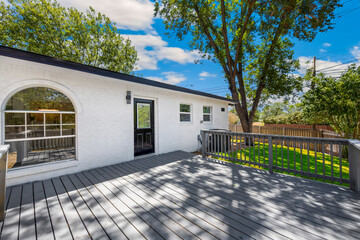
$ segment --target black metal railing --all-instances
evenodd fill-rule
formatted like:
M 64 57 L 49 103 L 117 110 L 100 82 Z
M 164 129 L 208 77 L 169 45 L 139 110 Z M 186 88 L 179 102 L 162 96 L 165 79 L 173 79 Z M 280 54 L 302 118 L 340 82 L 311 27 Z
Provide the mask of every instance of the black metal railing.
M 226 131 L 210 130 L 201 130 L 202 142 L 202 153 L 203 157 L 209 157 L 247 165 L 268 170 L 270 173 L 275 172 L 285 173 L 339 184 L 350 184 L 350 188 L 354 190 L 360 190 L 360 172 L 360 144 L 357 148 L 356 146 L 360 141 L 355 140 L 324 138 L 301 137 L 246 133 L 238 133 Z M 359 168 L 358 174 L 354 169 Z M 353 168 L 353 174 L 350 168 Z

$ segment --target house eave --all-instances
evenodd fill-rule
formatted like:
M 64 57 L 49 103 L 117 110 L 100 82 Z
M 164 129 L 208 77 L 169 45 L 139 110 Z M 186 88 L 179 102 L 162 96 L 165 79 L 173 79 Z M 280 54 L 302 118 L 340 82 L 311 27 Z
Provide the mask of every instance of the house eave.
M 3 46 L 0 46 L 0 56 L 10 57 L 22 60 L 34 62 L 63 68 L 84 72 L 101 76 L 106 77 L 112 78 L 124 81 L 146 85 L 165 89 L 192 94 L 201 96 L 220 100 L 225 101 L 231 104 L 235 103 L 233 100 L 220 96 L 177 86 L 155 81 L 148 79 L 131 75 L 125 74 L 91 66 L 73 62 L 35 53 L 17 49 Z

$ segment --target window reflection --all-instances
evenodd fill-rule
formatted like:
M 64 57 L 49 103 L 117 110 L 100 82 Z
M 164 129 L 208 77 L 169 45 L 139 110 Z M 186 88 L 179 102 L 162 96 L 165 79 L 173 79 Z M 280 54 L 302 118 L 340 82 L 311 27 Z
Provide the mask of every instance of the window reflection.
M 68 97 L 60 92 L 53 89 L 41 87 L 35 87 L 33 88 L 29 88 L 21 91 L 13 95 L 6 105 L 6 110 L 17 110 L 40 111 L 69 111 L 73 112 L 74 108 L 72 103 Z
M 75 139 L 76 129 L 74 108 L 69 98 L 63 94 L 53 89 L 40 87 L 35 87 L 20 91 L 12 96 L 6 106 L 5 115 L 5 124 L 4 129 L 5 143 L 10 145 L 9 163 L 8 168 L 69 159 L 75 159 Z
M 150 128 L 150 115 L 150 104 L 142 103 L 138 103 L 137 106 L 137 128 Z

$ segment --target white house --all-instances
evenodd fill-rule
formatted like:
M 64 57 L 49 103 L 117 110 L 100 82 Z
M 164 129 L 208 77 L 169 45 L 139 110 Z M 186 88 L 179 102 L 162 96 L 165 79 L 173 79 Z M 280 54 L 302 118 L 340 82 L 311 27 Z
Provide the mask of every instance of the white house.
M 193 151 L 198 148 L 198 135 L 201 129 L 228 129 L 228 106 L 232 102 L 226 98 L 142 78 L 101 69 L 15 49 L 0 46 L 0 83 L 1 125 L 0 130 L 1 144 L 10 144 L 9 165 L 7 177 L 8 186 L 52 177 L 131 160 L 143 154 L 160 154 L 178 150 Z

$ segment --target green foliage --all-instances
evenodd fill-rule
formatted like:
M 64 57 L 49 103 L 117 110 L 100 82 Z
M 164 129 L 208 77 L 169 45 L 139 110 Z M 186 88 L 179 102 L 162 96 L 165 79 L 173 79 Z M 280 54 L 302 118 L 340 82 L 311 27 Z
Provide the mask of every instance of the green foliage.
M 303 106 L 305 115 L 310 117 L 315 116 L 327 120 L 334 129 L 344 138 L 360 139 L 360 67 L 352 65 L 347 71 L 343 73 L 339 79 L 331 77 L 327 77 L 322 74 L 316 77 L 306 76 L 306 79 L 311 81 L 315 84 L 314 88 L 309 91 L 303 96 L 302 105 Z
M 151 126 L 151 119 L 150 113 L 151 109 L 150 108 L 150 104 L 138 104 L 137 107 L 137 128 L 150 128 Z
M 315 123 L 313 117 L 309 117 L 303 112 L 301 103 L 294 104 L 290 105 L 286 101 L 281 103 L 274 103 L 266 106 L 262 109 L 261 116 L 262 121 L 267 124 L 303 124 L 307 125 Z M 326 125 L 329 123 L 324 119 L 317 119 L 316 123 Z
M 257 110 L 254 116 L 254 122 L 258 122 L 260 119 L 260 112 L 258 111 Z
M 340 158 L 335 156 L 331 157 L 330 155 L 317 152 L 311 150 L 307 151 L 304 147 L 302 151 L 298 148 L 284 146 L 282 150 L 280 146 L 273 145 L 273 165 L 284 169 L 284 171 L 280 170 L 273 170 L 276 172 L 287 173 L 287 169 L 295 169 L 301 172 L 301 168 L 304 172 L 315 173 L 322 175 L 324 170 L 326 176 L 331 176 L 332 172 L 334 177 L 340 177 Z M 221 153 L 217 155 L 224 155 L 228 157 L 254 162 L 256 164 L 247 164 L 240 161 L 234 161 L 236 163 L 253 166 L 259 168 L 258 166 L 262 164 L 269 164 L 269 160 L 267 156 L 269 156 L 269 145 L 261 143 L 255 142 L 255 146 L 250 147 L 230 153 Z M 347 160 L 343 158 L 341 163 L 342 177 L 345 179 L 349 179 L 349 164 Z M 333 170 L 331 167 L 331 162 L 333 162 Z M 218 159 L 225 160 L 220 157 L 216 157 Z M 289 156 L 289 161 L 287 161 L 287 156 Z M 260 167 L 262 169 L 266 169 L 268 168 Z M 305 177 L 306 173 L 301 177 Z M 301 176 L 300 174 L 296 174 L 297 176 Z M 287 155 L 288 151 L 290 155 Z M 282 155 L 284 158 L 282 161 Z M 316 171 L 314 170 L 316 165 Z
M 273 115 L 263 118 L 263 122 L 267 124 L 312 124 L 312 122 L 308 121 L 308 120 L 301 111 L 295 111 L 297 112 L 287 113 L 283 113 L 280 115 Z
M 125 73 L 132 73 L 134 69 L 137 56 L 135 49 L 131 44 L 130 40 L 122 38 L 117 29 L 107 16 L 97 13 L 91 6 L 86 13 L 80 12 L 74 8 L 64 8 L 58 2 L 49 0 L 8 0 L 8 4 L 0 2 L 0 45 L 11 47 L 59 58 L 66 60 Z
M 189 39 L 189 44 L 192 49 L 200 50 L 203 54 L 203 58 L 211 59 L 221 65 L 230 90 L 232 99 L 239 102 L 236 106 L 236 110 L 240 118 L 245 131 L 250 131 L 260 101 L 272 95 L 281 96 L 288 95 L 302 88 L 302 79 L 289 74 L 299 67 L 298 61 L 293 58 L 293 39 L 312 41 L 318 33 L 333 28 L 332 23 L 335 8 L 340 6 L 339 0 L 310 0 L 306 1 L 292 0 L 285 1 L 281 0 L 232 0 L 228 1 L 222 0 L 155 0 L 155 14 L 161 16 L 167 30 L 176 36 L 180 40 Z
M 278 116 L 285 113 L 286 112 L 288 107 L 287 103 L 281 103 L 277 102 L 266 106 L 262 109 L 261 116 L 264 120 L 265 119 L 269 117 L 273 117 Z
M 32 88 L 28 88 L 18 92 L 11 97 L 7 103 L 6 110 L 20 110 L 37 111 L 40 109 L 55 109 L 59 111 L 75 111 L 75 110 L 71 101 L 69 98 L 60 92 L 53 89 L 42 87 L 36 87 Z

